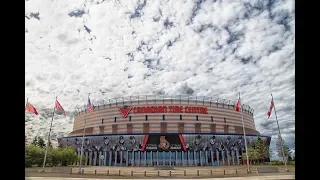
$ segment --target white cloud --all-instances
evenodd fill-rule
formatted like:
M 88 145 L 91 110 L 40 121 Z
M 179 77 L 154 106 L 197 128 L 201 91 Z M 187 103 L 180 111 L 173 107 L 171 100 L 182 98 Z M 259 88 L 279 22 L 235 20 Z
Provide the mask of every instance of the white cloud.
M 264 1 L 243 1 L 239 0 L 219 1 L 208 0 L 204 1 L 189 0 L 147 1 L 141 0 L 131 1 L 115 0 L 105 1 L 100 0 L 90 1 L 66 0 L 47 1 L 31 0 L 26 2 L 25 14 L 26 30 L 26 69 L 26 96 L 39 109 L 40 117 L 27 116 L 26 131 L 30 140 L 36 135 L 45 136 L 48 130 L 55 96 L 59 94 L 59 100 L 68 114 L 68 118 L 60 117 L 54 121 L 53 136 L 66 136 L 72 129 L 72 111 L 85 104 L 89 91 L 93 102 L 126 95 L 151 94 L 163 91 L 167 94 L 191 93 L 198 96 L 212 96 L 235 101 L 237 97 L 237 92 L 241 91 L 242 102 L 248 104 L 255 109 L 255 120 L 257 129 L 263 134 L 276 135 L 275 124 L 265 125 L 267 112 L 272 92 L 275 100 L 280 125 L 285 137 L 290 141 L 294 140 L 295 102 L 294 65 L 295 31 L 294 2 L 290 0 L 286 1 L 275 1 L 271 5 Z

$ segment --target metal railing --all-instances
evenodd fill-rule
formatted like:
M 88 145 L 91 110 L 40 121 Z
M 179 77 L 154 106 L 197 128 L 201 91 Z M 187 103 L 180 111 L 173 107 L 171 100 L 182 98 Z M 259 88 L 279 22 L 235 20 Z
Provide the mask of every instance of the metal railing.
M 226 106 L 235 106 L 237 102 L 238 101 L 226 100 L 228 99 L 217 98 L 206 96 L 200 96 L 180 95 L 139 95 L 135 96 L 127 96 L 98 101 L 92 101 L 92 102 L 94 109 L 98 108 L 98 110 L 101 106 L 105 106 L 107 105 L 109 106 L 116 105 L 116 106 L 120 104 L 125 105 L 129 103 L 138 102 L 166 102 L 170 101 L 193 102 L 200 105 L 204 105 L 204 103 L 209 103 L 211 107 L 212 106 L 214 105 L 219 106 L 219 105 Z M 254 113 L 254 109 L 248 105 L 244 104 L 242 104 L 243 110 L 245 112 L 251 113 L 252 114 Z M 84 105 L 79 107 L 76 111 L 75 116 L 80 114 L 80 113 L 85 111 L 86 107 L 86 105 Z

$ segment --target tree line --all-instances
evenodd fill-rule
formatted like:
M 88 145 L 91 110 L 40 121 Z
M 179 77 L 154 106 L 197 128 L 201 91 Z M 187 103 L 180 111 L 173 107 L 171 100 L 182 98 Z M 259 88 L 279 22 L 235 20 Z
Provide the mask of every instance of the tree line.
M 49 139 L 48 154 L 47 152 L 46 166 L 64 166 L 73 165 L 74 163 L 79 161 L 79 157 L 76 155 L 75 150 L 73 147 L 62 147 L 60 146 L 56 148 L 53 147 Z M 25 138 L 25 167 L 31 167 L 35 165 L 39 167 L 41 167 L 43 164 L 45 153 L 46 148 L 46 144 L 42 137 L 35 137 L 31 143 L 32 144 L 27 144 L 26 136 Z M 85 162 L 85 158 L 83 156 L 83 163 Z

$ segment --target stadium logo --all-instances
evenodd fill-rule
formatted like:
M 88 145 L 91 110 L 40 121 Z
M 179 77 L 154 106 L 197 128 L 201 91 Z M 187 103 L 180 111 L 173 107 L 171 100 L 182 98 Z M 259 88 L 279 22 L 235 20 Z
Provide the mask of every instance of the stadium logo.
M 165 149 L 165 150 L 169 148 L 170 144 L 169 143 L 165 138 L 165 136 L 161 136 L 160 139 L 160 141 L 159 148 L 164 149 Z
M 122 108 L 119 108 L 120 111 L 123 117 L 126 118 L 129 113 L 130 112 L 132 108 L 131 108 L 126 105 Z

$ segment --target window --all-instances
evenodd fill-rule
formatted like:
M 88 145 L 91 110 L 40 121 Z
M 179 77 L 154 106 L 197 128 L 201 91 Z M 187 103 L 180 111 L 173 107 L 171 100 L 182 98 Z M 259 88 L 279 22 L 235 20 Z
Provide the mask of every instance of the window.
M 132 133 L 132 128 L 133 130 L 132 125 L 133 124 L 127 124 L 127 131 L 128 135 L 130 133 Z
M 143 123 L 143 133 L 149 133 L 149 123 Z
M 148 115 L 144 116 L 146 117 L 145 121 L 149 120 L 148 119 Z
M 102 117 L 101 123 L 104 124 L 104 119 Z
M 182 115 L 180 115 L 180 120 L 182 120 Z
M 131 121 L 131 116 L 129 116 L 129 121 Z
M 162 119 L 165 120 L 165 115 L 163 115 Z
M 198 121 L 198 115 L 196 115 L 196 121 Z
M 112 134 L 117 134 L 117 126 L 118 125 L 114 124 L 112 126 Z
M 178 126 L 178 132 L 180 133 L 184 133 L 184 123 L 182 122 L 183 123 L 179 123 Z
M 224 118 L 224 123 L 226 123 L 226 118 Z
M 116 117 L 114 117 L 114 122 L 116 122 Z
M 211 116 L 211 122 L 213 122 L 213 116 Z
M 167 133 L 167 124 L 165 123 L 161 123 L 161 131 L 160 129 L 161 133 Z
M 197 133 L 201 133 L 201 124 L 200 123 L 196 123 L 195 126 L 195 132 Z

